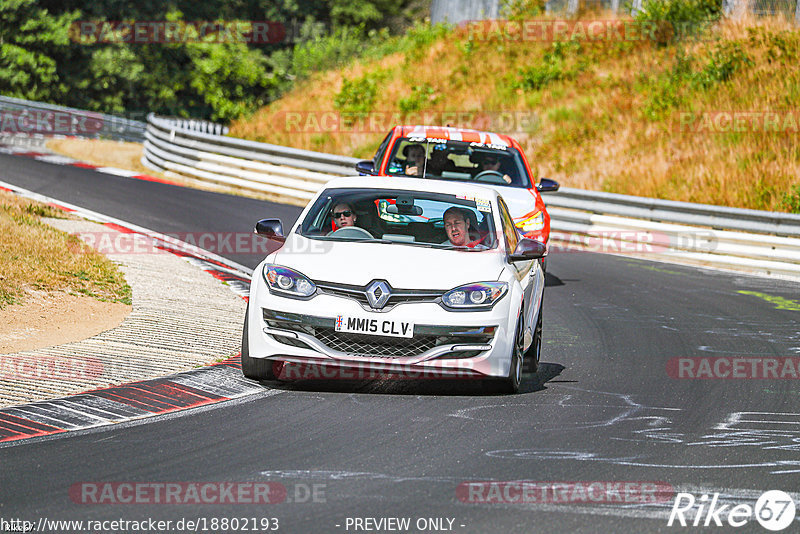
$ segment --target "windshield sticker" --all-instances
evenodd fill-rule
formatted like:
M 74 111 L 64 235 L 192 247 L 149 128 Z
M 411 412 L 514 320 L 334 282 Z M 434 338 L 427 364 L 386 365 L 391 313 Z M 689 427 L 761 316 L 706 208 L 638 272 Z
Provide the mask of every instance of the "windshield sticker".
M 408 141 L 412 143 L 423 143 L 423 142 L 439 144 L 443 143 L 445 144 L 450 140 L 445 138 L 438 138 L 419 136 L 409 136 Z
M 454 196 L 459 199 L 475 202 L 476 207 L 479 211 L 486 212 L 492 212 L 491 204 L 490 200 L 483 198 L 470 195 L 458 194 Z
M 491 205 L 489 200 L 481 198 L 475 198 L 476 207 L 479 211 L 484 212 L 491 212 Z
M 470 145 L 471 147 L 484 148 L 488 148 L 496 150 L 507 151 L 509 147 L 505 144 L 493 143 L 489 143 L 471 142 Z

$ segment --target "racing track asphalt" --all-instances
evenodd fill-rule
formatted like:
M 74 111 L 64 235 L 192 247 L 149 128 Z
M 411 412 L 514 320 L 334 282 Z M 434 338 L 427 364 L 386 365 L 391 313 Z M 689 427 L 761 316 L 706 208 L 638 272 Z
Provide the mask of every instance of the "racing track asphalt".
M 515 396 L 484 395 L 471 383 L 400 382 L 264 384 L 265 394 L 141 422 L 10 444 L 0 449 L 0 516 L 5 519 L 86 519 L 279 518 L 281 532 L 347 532 L 347 517 L 441 517 L 454 519 L 453 532 L 665 532 L 673 495 L 660 504 L 582 503 L 469 503 L 459 500 L 457 486 L 468 481 L 659 481 L 696 495 L 719 493 L 724 504 L 753 504 L 764 490 L 798 491 L 800 484 L 800 396 L 795 380 L 692 380 L 669 378 L 666 362 L 675 357 L 724 356 L 799 356 L 799 284 L 606 255 L 574 252 L 551 256 L 545 297 L 543 362 L 538 375 L 524 375 L 523 392 Z M 1 155 L 3 181 L 162 232 L 195 231 L 199 228 L 248 231 L 257 218 L 279 215 L 288 223 L 299 210 L 248 199 L 128 179 Z M 268 505 L 232 504 L 82 504 L 71 501 L 69 487 L 80 482 L 209 482 L 274 481 L 286 486 L 290 502 Z M 312 484 L 323 484 L 324 497 L 315 502 L 298 502 Z M 764 532 L 753 520 L 741 532 Z M 259 258 L 232 258 L 252 268 Z

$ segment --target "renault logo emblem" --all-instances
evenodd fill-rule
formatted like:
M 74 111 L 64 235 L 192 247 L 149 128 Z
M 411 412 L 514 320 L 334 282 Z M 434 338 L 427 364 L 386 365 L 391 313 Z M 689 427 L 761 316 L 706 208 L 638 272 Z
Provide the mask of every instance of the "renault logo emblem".
M 391 296 L 391 289 L 385 281 L 374 281 L 368 285 L 366 292 L 367 299 L 371 307 L 375 309 L 379 309 L 383 307 Z

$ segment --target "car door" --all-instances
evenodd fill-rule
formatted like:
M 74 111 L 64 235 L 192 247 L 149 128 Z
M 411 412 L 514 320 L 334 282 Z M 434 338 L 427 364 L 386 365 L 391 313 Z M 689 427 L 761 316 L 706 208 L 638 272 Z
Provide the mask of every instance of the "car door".
M 524 307 L 524 317 L 526 334 L 532 336 L 532 327 L 534 323 L 535 315 L 539 307 L 544 286 L 544 278 L 538 260 L 532 260 L 512 262 L 508 260 L 523 291 Z M 498 206 L 506 248 L 509 254 L 515 250 L 521 235 L 513 220 L 503 199 L 498 196 Z

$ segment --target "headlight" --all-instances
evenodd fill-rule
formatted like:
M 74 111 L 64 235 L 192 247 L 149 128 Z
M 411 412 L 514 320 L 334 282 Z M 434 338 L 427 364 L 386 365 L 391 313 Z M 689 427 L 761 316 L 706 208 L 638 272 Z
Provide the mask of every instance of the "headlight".
M 523 220 L 516 223 L 516 226 L 525 233 L 541 230 L 544 228 L 544 214 L 541 210 L 531 216 Z
M 290 268 L 271 264 L 266 264 L 263 269 L 263 276 L 271 291 L 288 296 L 293 296 L 302 298 L 306 298 L 312 296 L 316 290 L 315 284 L 302 274 Z
M 467 310 L 472 309 L 478 310 L 492 308 L 495 303 L 503 297 L 507 290 L 507 284 L 504 282 L 478 282 L 457 287 L 445 293 L 442 297 L 442 303 L 446 308 Z

